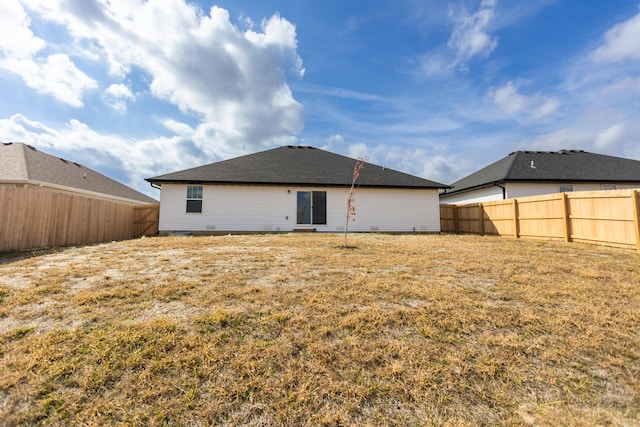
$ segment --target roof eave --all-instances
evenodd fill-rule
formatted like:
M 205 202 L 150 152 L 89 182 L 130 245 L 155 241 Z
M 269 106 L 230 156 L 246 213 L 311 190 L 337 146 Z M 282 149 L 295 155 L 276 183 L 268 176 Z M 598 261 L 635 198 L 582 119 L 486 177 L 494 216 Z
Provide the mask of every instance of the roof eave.
M 493 181 L 488 183 L 480 184 L 475 186 L 462 188 L 462 189 L 455 190 L 456 187 L 448 187 L 454 189 L 454 190 L 449 192 L 441 193 L 440 196 L 446 196 L 454 194 L 459 194 L 484 188 L 503 185 L 509 181 L 501 180 Z
M 229 181 L 188 180 L 182 180 L 160 179 L 148 178 L 144 180 L 152 184 L 188 184 L 211 185 L 219 185 L 272 186 L 312 187 L 350 188 L 351 183 L 325 183 L 303 182 L 277 182 Z M 391 189 L 395 188 L 414 189 L 447 189 L 452 187 L 444 185 L 424 186 L 408 185 L 358 184 L 358 188 L 387 188 Z
M 570 179 L 572 178 L 556 179 L 551 178 L 549 179 L 510 179 L 505 181 L 505 183 L 513 182 L 524 183 L 604 183 L 602 182 L 611 183 L 620 183 L 631 184 L 640 183 L 640 179 L 636 180 L 618 179 Z
M 525 179 L 511 178 L 507 179 L 485 183 L 470 187 L 466 187 L 461 189 L 455 190 L 455 187 L 449 187 L 454 189 L 453 191 L 442 193 L 441 196 L 447 195 L 458 194 L 499 185 L 504 185 L 510 183 L 609 183 L 632 184 L 640 183 L 640 180 L 603 179 Z
M 0 180 L 0 184 L 7 185 L 24 185 L 50 189 L 60 191 L 67 193 L 74 193 L 89 197 L 123 203 L 138 205 L 146 205 L 158 203 L 155 199 L 149 198 L 154 201 L 146 201 L 119 196 L 82 189 L 76 187 L 72 187 L 34 180 Z

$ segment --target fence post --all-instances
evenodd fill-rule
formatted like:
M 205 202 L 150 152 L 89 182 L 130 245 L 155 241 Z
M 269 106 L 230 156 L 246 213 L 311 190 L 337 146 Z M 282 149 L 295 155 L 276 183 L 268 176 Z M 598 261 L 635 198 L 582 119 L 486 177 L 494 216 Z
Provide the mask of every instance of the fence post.
M 638 190 L 634 189 L 631 194 L 632 203 L 633 203 L 634 222 L 635 228 L 636 247 L 640 252 L 640 209 L 638 205 L 639 203 L 639 195 Z
M 480 228 L 480 234 L 483 235 L 485 234 L 484 217 L 483 203 L 478 203 L 479 210 Z
M 514 235 L 517 240 L 520 236 L 519 235 L 519 217 L 518 219 L 519 213 L 517 199 L 514 198 L 512 203 L 513 203 L 514 226 Z
M 571 242 L 571 224 L 569 212 L 569 201 L 567 193 L 562 193 L 562 205 L 564 224 L 564 237 L 566 242 Z

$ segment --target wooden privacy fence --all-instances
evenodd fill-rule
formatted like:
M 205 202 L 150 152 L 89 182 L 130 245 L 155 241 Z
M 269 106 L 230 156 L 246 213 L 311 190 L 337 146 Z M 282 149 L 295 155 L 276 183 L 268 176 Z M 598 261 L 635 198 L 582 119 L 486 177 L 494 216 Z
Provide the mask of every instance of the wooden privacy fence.
M 149 235 L 157 233 L 157 220 L 152 224 L 153 215 L 158 213 L 157 205 L 140 206 L 58 192 L 32 187 L 0 186 L 0 252 L 8 251 L 96 243 L 134 238 L 145 234 Z
M 521 238 L 544 239 L 606 245 L 620 247 L 640 249 L 640 206 L 638 190 L 615 190 L 609 191 L 574 192 L 462 205 L 440 205 L 441 229 L 444 232 L 491 234 Z

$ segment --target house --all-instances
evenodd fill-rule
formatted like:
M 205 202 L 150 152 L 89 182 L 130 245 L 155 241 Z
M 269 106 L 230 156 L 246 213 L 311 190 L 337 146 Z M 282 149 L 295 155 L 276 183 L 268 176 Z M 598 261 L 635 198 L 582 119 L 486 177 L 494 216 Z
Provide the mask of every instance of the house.
M 285 146 L 147 179 L 152 185 L 161 189 L 159 234 L 182 232 L 209 234 L 240 232 L 285 232 L 300 231 L 341 232 L 345 230 L 347 200 L 357 160 L 312 147 L 302 146 Z M 357 182 L 358 187 L 355 193 L 357 212 L 349 226 L 349 232 L 440 232 L 438 192 L 448 186 L 377 165 L 366 164 Z
M 640 187 L 640 161 L 586 152 L 581 150 L 562 150 L 557 152 L 549 151 L 520 151 L 514 152 L 490 165 L 453 183 L 450 189 L 440 194 L 440 202 L 444 204 L 464 204 L 524 197 L 561 192 L 623 189 Z
M 105 176 L 80 164 L 44 153 L 29 145 L 23 143 L 9 142 L 0 144 L 0 185 L 8 185 L 22 187 L 33 187 L 80 195 L 88 197 L 124 203 L 138 205 L 157 203 L 154 199 L 127 186 Z

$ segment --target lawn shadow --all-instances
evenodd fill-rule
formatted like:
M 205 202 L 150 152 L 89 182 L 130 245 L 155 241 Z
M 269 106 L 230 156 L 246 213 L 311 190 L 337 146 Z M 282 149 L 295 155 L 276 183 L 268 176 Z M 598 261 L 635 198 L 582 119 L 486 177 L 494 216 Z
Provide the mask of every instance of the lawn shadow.
M 358 246 L 350 245 L 338 245 L 340 246 L 336 246 L 336 250 L 337 249 L 354 250 L 359 248 Z
M 34 249 L 18 251 L 0 252 L 0 265 L 23 260 L 37 257 L 50 254 L 62 252 L 69 248 L 61 247 L 56 247 L 52 248 Z

